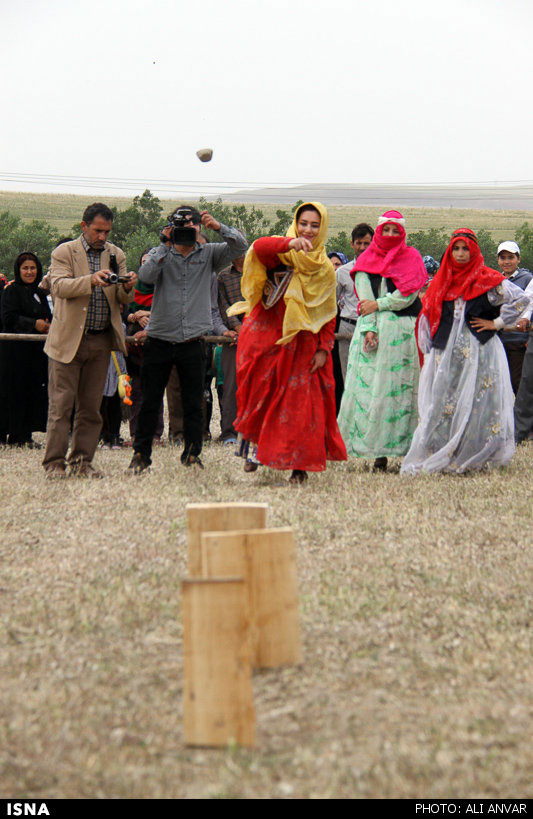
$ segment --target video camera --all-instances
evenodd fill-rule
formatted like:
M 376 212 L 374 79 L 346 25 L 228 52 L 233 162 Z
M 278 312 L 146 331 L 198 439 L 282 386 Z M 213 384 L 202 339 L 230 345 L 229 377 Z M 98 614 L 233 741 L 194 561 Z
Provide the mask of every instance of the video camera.
M 119 276 L 119 268 L 115 254 L 110 254 L 109 265 L 111 272 L 107 275 L 106 280 L 111 284 L 123 283 L 129 281 L 129 276 Z
M 172 227 L 170 239 L 174 245 L 175 244 L 192 247 L 197 242 L 197 233 L 194 227 L 186 227 L 187 222 L 193 221 L 192 212 L 187 208 L 178 208 L 169 218 L 169 224 L 164 227 Z M 169 238 L 161 231 L 160 236 L 161 242 L 168 242 Z

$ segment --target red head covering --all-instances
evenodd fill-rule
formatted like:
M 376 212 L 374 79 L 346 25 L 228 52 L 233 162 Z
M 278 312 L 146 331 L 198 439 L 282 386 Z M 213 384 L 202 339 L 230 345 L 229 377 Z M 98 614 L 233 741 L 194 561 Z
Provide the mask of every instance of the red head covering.
M 445 252 L 439 269 L 430 284 L 423 299 L 423 313 L 429 318 L 431 336 L 433 337 L 438 328 L 441 318 L 443 301 L 452 301 L 460 297 L 466 300 L 474 299 L 501 283 L 504 278 L 500 272 L 486 266 L 478 244 L 476 235 L 471 229 L 459 229 L 453 232 L 451 240 Z M 459 241 L 464 241 L 470 252 L 470 260 L 460 265 L 453 257 L 452 252 L 453 246 Z
M 401 213 L 397 211 L 388 211 L 379 218 L 375 234 L 369 247 L 360 255 L 351 271 L 352 279 L 358 271 L 392 278 L 395 286 L 403 296 L 408 296 L 421 288 L 427 282 L 427 273 L 420 253 L 415 249 L 406 245 L 405 221 Z M 400 235 L 388 236 L 383 236 L 383 227 L 390 223 L 396 224 Z

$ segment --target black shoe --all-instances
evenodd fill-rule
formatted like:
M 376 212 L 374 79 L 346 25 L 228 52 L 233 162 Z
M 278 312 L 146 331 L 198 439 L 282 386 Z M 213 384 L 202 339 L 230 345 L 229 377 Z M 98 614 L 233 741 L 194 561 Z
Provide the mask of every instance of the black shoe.
M 187 455 L 181 455 L 181 462 L 184 466 L 188 467 L 193 466 L 197 466 L 202 469 L 205 469 L 199 457 L 190 453 Z
M 293 470 L 290 479 L 289 477 L 289 482 L 293 485 L 302 485 L 308 481 L 308 476 L 306 471 L 302 470 Z
M 377 472 L 381 471 L 386 472 L 387 470 L 387 457 L 380 457 L 375 459 L 373 467 L 373 472 Z
M 139 474 L 147 470 L 150 466 L 150 462 L 146 460 L 140 452 L 136 452 L 133 456 L 128 468 L 128 471 L 130 471 L 134 474 Z
M 25 442 L 25 446 L 30 449 L 41 449 L 43 445 L 39 443 L 34 441 L 30 438 Z
M 26 446 L 27 440 L 15 435 L 9 435 L 7 439 L 7 446 L 18 448 L 22 448 Z

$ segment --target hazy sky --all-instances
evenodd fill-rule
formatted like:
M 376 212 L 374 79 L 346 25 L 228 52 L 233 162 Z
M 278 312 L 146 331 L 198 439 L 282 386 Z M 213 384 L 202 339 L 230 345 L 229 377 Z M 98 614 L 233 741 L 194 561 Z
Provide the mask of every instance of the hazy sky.
M 196 182 L 199 190 L 209 192 L 218 181 L 237 187 L 242 183 L 369 182 L 447 183 L 477 181 L 533 180 L 531 73 L 533 41 L 533 0 L 352 0 L 304 1 L 254 0 L 150 0 L 51 0 L 0 0 L 3 126 L 0 131 L 0 189 L 53 190 L 53 186 L 5 181 L 8 173 L 134 180 L 113 183 L 117 192 L 139 192 L 147 185 L 164 196 L 153 180 Z M 201 164 L 194 153 L 201 146 L 215 149 L 212 163 Z M 80 192 L 80 188 L 56 187 L 67 192 Z

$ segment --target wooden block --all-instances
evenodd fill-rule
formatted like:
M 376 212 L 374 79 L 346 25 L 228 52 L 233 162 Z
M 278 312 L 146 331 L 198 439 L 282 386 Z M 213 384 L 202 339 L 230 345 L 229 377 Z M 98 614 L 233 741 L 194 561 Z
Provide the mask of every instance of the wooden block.
M 190 577 L 201 576 L 200 563 L 200 536 L 202 532 L 265 528 L 268 504 L 262 503 L 199 503 L 197 504 L 187 504 L 186 510 L 187 516 L 188 569 Z
M 250 629 L 252 649 L 252 666 L 260 668 L 302 663 L 302 651 L 295 551 L 293 532 L 291 528 L 280 528 L 225 532 L 210 532 L 201 534 L 201 575 L 205 577 L 237 575 L 245 577 L 249 598 Z
M 251 678 L 251 655 L 246 586 L 243 578 L 220 578 L 198 579 L 192 578 L 182 582 L 184 642 L 184 721 L 185 741 L 186 745 L 223 747 L 233 742 L 252 748 L 255 743 L 255 716 Z

